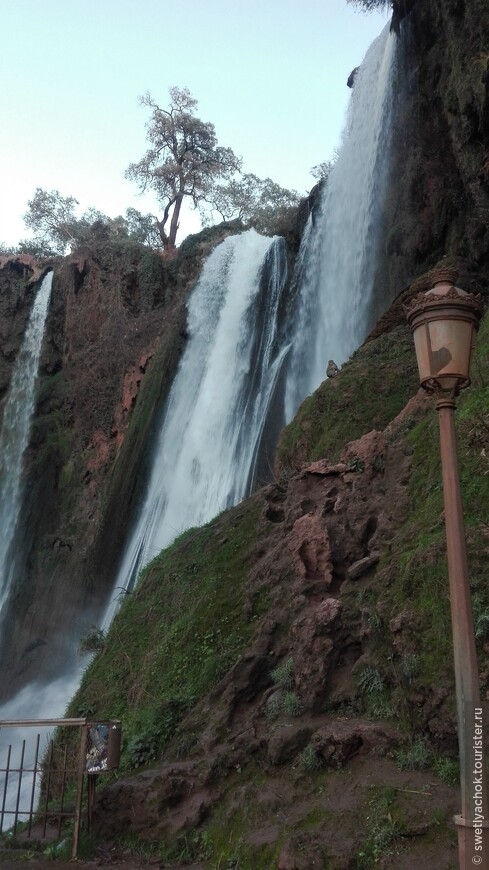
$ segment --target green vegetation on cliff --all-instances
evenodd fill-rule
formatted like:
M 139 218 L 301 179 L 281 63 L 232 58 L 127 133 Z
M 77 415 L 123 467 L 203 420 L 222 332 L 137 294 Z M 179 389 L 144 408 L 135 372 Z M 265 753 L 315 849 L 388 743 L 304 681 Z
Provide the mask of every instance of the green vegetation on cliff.
M 430 687 L 453 694 L 453 668 L 442 487 L 438 440 L 439 436 L 437 415 L 433 407 L 427 417 L 417 423 L 412 421 L 413 428 L 406 434 L 406 449 L 412 451 L 412 473 L 409 485 L 409 513 L 383 557 L 379 571 L 377 609 L 385 624 L 401 612 L 411 621 L 410 648 L 403 651 L 404 656 L 416 655 L 416 691 L 428 694 Z M 478 337 L 472 369 L 472 386 L 459 397 L 456 417 L 458 437 L 459 460 L 475 628 L 484 680 L 487 681 L 484 643 L 489 637 L 489 317 L 485 315 Z M 407 696 L 401 680 L 397 681 L 394 705 L 401 705 L 414 727 L 422 729 L 425 711 L 417 710 L 412 697 Z M 388 683 L 395 685 L 396 681 L 389 663 L 389 648 L 384 631 L 380 625 L 376 641 L 377 653 L 383 661 L 384 675 Z
M 445 808 L 457 776 L 451 641 L 437 421 L 434 406 L 417 404 L 386 429 L 386 459 L 368 468 L 362 462 L 346 473 L 343 494 L 356 491 L 362 504 L 368 491 L 373 503 L 355 517 L 352 503 L 347 511 L 347 525 L 376 512 L 397 512 L 395 500 L 401 492 L 400 522 L 389 537 L 380 539 L 379 565 L 354 579 L 338 582 L 341 558 L 343 528 L 327 506 L 330 483 L 302 475 L 266 489 L 201 529 L 189 530 L 148 566 L 136 591 L 125 598 L 100 654 L 92 660 L 68 713 L 122 718 L 125 735 L 123 758 L 124 771 L 168 765 L 147 775 L 162 783 L 193 775 L 212 793 L 211 810 L 174 834 L 163 825 L 159 833 L 153 803 L 146 808 L 152 819 L 138 818 L 137 837 L 148 842 L 148 853 L 170 860 L 200 860 L 211 866 L 238 858 L 242 868 L 276 867 L 283 849 L 316 856 L 333 867 L 344 845 L 335 844 L 337 789 L 357 788 L 355 776 L 378 776 L 371 790 L 351 797 L 363 827 L 343 825 L 354 867 L 368 867 L 407 848 L 415 790 L 436 778 L 439 801 L 423 841 L 450 843 Z M 371 422 L 384 429 L 417 391 L 418 379 L 411 336 L 402 326 L 362 346 L 333 381 L 324 384 L 300 409 L 301 426 L 289 427 L 287 449 L 294 462 L 319 458 L 323 448 L 334 462 L 347 442 L 369 431 Z M 488 459 L 489 319 L 486 315 L 478 337 L 472 387 L 460 396 L 457 419 L 475 622 L 484 690 L 489 676 L 483 646 L 489 630 L 488 559 L 489 470 Z M 304 602 L 312 604 L 322 588 L 314 569 L 311 545 L 300 551 L 312 574 L 298 588 L 291 548 L 297 518 L 318 517 L 306 479 L 325 508 L 323 523 L 332 540 L 334 592 L 322 590 L 321 604 L 339 600 L 341 617 L 330 637 L 339 650 L 333 668 L 320 673 L 325 627 L 312 642 L 313 625 L 301 611 Z M 386 758 L 382 744 L 358 765 L 361 772 L 342 755 L 341 730 L 357 728 L 396 734 Z M 249 671 L 250 682 L 236 717 L 228 687 L 236 687 L 236 663 L 261 660 L 264 671 Z M 398 784 L 374 830 L 368 827 L 373 805 L 380 802 L 387 782 Z M 120 794 L 138 794 L 137 776 L 114 781 L 115 813 Z M 284 685 L 297 706 L 271 717 Z M 320 752 L 322 729 L 334 728 L 331 759 Z M 302 500 L 287 508 L 285 498 L 296 486 Z M 280 829 L 273 834 L 277 808 L 284 814 Z M 262 843 L 254 835 L 261 827 L 267 832 Z M 163 795 L 171 794 L 171 786 L 156 785 Z M 311 687 L 323 687 L 316 702 Z M 303 630 L 306 647 L 296 646 Z M 281 800 L 264 796 L 278 792 Z
M 104 651 L 91 663 L 69 708 L 73 716 L 87 711 L 91 717 L 121 717 L 126 737 L 125 763 L 129 768 L 146 764 L 160 754 L 181 719 L 216 683 L 229 669 L 246 646 L 255 619 L 264 607 L 264 601 L 257 600 L 247 616 L 243 616 L 247 574 L 251 564 L 251 551 L 260 537 L 258 507 L 251 499 L 202 528 L 189 531 L 153 560 L 143 573 L 137 589 L 125 597 L 109 631 Z
M 303 463 L 327 457 L 331 462 L 337 460 L 346 443 L 356 439 L 372 429 L 383 429 L 399 413 L 418 387 L 417 367 L 410 333 L 407 327 L 399 326 L 391 332 L 384 334 L 374 341 L 367 341 L 342 367 L 340 377 L 324 381 L 318 389 L 302 403 L 293 421 L 283 430 L 277 450 L 276 465 L 279 473 L 289 474 L 298 471 Z

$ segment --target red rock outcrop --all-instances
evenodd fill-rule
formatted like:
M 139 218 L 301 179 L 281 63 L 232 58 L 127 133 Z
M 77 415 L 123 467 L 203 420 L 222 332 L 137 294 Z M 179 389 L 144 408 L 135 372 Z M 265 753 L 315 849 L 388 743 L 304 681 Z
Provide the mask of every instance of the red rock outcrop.
M 30 271 L 30 276 L 27 282 L 27 287 L 37 282 L 42 276 L 46 269 L 46 267 L 38 262 L 34 256 L 28 254 L 4 255 L 0 255 L 0 271 L 9 265 L 15 268 L 24 267 Z

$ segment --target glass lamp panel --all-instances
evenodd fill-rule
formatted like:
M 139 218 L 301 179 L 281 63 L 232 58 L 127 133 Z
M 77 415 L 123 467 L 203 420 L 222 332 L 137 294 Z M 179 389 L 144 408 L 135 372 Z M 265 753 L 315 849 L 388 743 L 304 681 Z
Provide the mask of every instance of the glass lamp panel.
M 413 335 L 420 380 L 422 382 L 432 376 L 430 364 L 429 335 L 426 323 L 422 323 L 418 327 L 414 329 Z
M 429 337 L 431 348 L 431 376 L 456 374 L 468 378 L 469 374 L 473 327 L 472 322 L 456 318 L 430 321 L 428 325 Z

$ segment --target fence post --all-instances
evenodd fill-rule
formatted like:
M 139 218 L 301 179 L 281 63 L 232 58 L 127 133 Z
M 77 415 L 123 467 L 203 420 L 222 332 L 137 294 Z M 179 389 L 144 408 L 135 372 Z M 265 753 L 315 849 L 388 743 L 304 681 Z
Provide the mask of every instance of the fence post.
M 72 859 L 76 859 L 77 855 L 79 836 L 81 817 L 84 777 L 86 762 L 86 755 L 88 731 L 88 726 L 86 722 L 81 727 L 80 748 L 79 753 L 77 775 L 77 790 L 75 811 L 74 820 L 74 825 L 72 849 Z

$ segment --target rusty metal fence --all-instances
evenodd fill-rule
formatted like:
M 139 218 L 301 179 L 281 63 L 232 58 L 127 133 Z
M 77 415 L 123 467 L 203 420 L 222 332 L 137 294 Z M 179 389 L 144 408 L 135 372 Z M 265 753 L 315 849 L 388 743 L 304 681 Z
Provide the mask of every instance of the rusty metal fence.
M 0 720 L 0 835 L 9 832 L 14 838 L 20 830 L 24 839 L 29 839 L 34 831 L 39 839 L 61 840 L 67 823 L 73 820 L 72 857 L 76 859 L 83 811 L 85 807 L 87 830 L 91 827 L 97 775 L 116 769 L 119 764 L 121 736 L 120 721 L 89 722 L 85 719 L 45 719 L 41 720 Z

